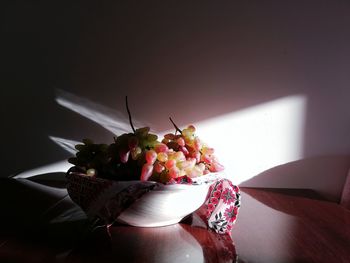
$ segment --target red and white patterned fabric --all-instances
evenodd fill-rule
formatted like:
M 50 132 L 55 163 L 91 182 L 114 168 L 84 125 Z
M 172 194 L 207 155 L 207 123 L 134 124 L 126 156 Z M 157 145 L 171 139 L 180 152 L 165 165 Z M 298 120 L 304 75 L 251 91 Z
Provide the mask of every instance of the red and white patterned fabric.
M 222 179 L 215 183 L 210 187 L 206 203 L 207 211 L 207 215 L 208 227 L 212 229 L 216 232 L 222 234 L 231 232 L 233 225 L 236 221 L 238 213 L 241 203 L 241 198 L 240 191 L 238 186 L 232 184 L 232 182 L 227 179 Z
M 68 182 L 67 185 L 67 190 L 70 197 L 77 205 L 79 205 L 89 218 L 99 218 L 107 225 L 113 224 L 118 216 L 146 193 L 157 187 L 157 184 L 145 181 L 146 182 L 139 181 L 137 184 L 127 185 L 122 181 L 115 181 L 92 177 L 87 176 L 76 172 L 68 172 L 66 176 Z

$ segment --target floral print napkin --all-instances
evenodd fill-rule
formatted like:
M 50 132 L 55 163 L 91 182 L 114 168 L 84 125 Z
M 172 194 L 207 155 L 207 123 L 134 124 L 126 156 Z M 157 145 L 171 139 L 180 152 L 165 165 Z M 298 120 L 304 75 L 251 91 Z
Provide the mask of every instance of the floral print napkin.
M 208 227 L 212 229 L 216 232 L 222 234 L 231 232 L 232 227 L 236 220 L 241 203 L 241 197 L 239 187 L 235 185 L 233 185 L 231 181 L 227 179 L 222 179 L 211 185 L 209 190 L 206 203 L 207 213 L 206 215 L 208 223 Z

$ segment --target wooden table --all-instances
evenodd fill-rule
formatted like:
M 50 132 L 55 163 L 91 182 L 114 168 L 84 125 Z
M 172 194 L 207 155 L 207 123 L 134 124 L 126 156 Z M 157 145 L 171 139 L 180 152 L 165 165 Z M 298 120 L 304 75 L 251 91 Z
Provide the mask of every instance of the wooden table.
M 107 235 L 105 229 L 99 228 L 92 231 L 83 213 L 70 200 L 64 188 L 52 188 L 44 187 L 26 180 L 1 179 L 0 184 L 1 225 L 0 230 L 0 262 L 350 262 L 350 211 L 336 204 L 320 200 L 312 191 L 304 190 L 242 188 L 242 205 L 237 222 L 232 232 L 232 237 L 217 234 L 207 230 L 199 215 L 204 212 L 203 207 L 180 224 L 157 228 L 140 228 L 121 225 L 116 225 L 111 228 L 111 236 Z

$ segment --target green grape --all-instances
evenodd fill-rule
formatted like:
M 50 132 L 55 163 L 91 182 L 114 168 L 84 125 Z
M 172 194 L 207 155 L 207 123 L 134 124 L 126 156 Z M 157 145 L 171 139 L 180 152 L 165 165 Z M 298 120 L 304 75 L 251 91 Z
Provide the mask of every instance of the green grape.
M 159 179 L 161 183 L 167 183 L 173 178 L 169 175 L 168 171 L 165 170 L 159 175 Z
M 83 150 L 86 146 L 82 144 L 77 144 L 76 146 L 75 144 L 75 149 L 79 151 Z
M 153 134 L 149 134 L 151 133 L 147 134 L 145 137 L 145 141 L 146 140 L 150 142 L 152 142 L 157 141 L 158 137 L 157 135 Z
M 140 156 L 141 152 L 142 154 L 142 149 L 139 147 L 137 147 L 131 150 L 131 155 L 133 160 L 137 160 Z
M 159 173 L 155 171 L 154 171 L 148 180 L 150 181 L 154 181 L 159 182 L 161 181 L 160 177 L 160 173 Z
M 143 137 L 147 135 L 149 133 L 150 129 L 149 127 L 142 127 L 144 128 L 139 128 L 135 130 L 135 135 L 139 137 Z
M 92 169 L 88 169 L 86 172 L 86 175 L 89 176 L 96 176 L 97 175 L 97 171 L 95 169 L 91 168 Z
M 157 158 L 159 161 L 164 163 L 165 162 L 168 160 L 168 154 L 165 152 L 160 152 L 157 154 Z

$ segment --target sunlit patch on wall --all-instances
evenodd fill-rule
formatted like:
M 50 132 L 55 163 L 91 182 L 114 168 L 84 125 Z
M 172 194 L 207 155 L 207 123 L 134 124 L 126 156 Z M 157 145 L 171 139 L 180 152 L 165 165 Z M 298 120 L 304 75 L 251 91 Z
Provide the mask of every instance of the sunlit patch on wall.
M 302 155 L 303 136 L 306 102 L 305 96 L 299 95 L 295 95 L 282 98 L 262 104 L 207 120 L 195 124 L 198 129 L 198 135 L 212 147 L 216 149 L 216 154 L 221 162 L 225 165 L 226 175 L 235 183 L 239 183 L 249 179 L 262 172 L 277 165 L 300 159 Z
M 24 171 L 25 172 L 20 173 L 13 177 L 14 178 L 18 179 L 19 178 L 29 178 L 34 176 L 39 175 L 50 173 L 59 172 L 64 172 L 68 171 L 69 168 L 72 167 L 72 164 L 68 163 L 68 161 L 67 160 L 64 160 L 42 166 L 37 168 L 36 168 Z

